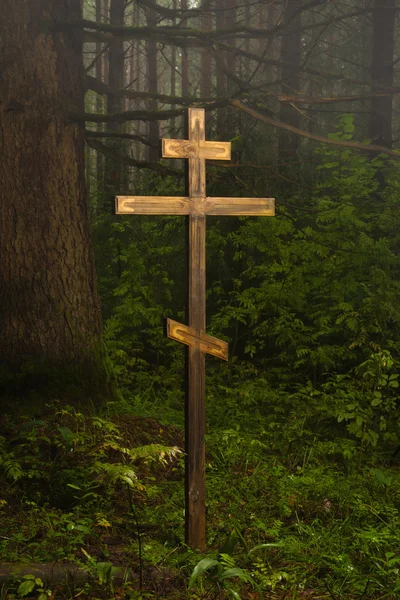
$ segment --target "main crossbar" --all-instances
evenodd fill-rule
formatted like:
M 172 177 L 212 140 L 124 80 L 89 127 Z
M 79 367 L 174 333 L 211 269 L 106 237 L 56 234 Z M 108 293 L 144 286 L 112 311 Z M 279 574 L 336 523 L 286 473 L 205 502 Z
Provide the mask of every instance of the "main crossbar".
M 274 198 L 234 198 L 216 197 L 196 198 L 194 201 L 187 197 L 151 196 L 118 196 L 116 199 L 116 214 L 135 214 L 170 215 L 223 216 L 275 216 Z

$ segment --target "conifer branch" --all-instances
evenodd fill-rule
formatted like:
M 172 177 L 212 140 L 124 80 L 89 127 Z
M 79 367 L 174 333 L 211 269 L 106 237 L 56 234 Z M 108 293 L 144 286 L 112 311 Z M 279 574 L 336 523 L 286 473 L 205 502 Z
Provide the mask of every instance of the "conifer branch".
M 98 141 L 89 137 L 90 138 L 86 138 L 86 143 L 92 148 L 100 152 L 107 157 L 120 163 L 140 169 L 149 169 L 165 176 L 184 177 L 184 171 L 170 168 L 158 162 L 142 161 L 138 161 L 131 157 L 120 154 L 117 152 Z
M 308 132 L 276 120 L 251 108 L 239 100 L 232 100 L 231 105 L 258 120 L 277 128 L 285 130 L 305 138 L 325 144 L 361 150 L 370 153 L 384 153 L 398 160 L 400 159 L 400 152 L 395 151 L 383 146 L 377 145 L 369 145 L 358 142 L 331 139 Z

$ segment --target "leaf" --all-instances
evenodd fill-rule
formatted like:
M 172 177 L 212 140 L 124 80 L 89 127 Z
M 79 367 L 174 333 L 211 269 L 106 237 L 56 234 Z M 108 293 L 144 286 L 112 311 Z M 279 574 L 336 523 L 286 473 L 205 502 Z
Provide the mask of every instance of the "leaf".
M 236 545 L 239 540 L 239 538 L 236 532 L 235 531 L 231 533 L 229 537 L 224 543 L 221 547 L 219 551 L 219 554 L 226 554 L 232 556 Z
M 233 589 L 229 589 L 229 591 L 235 599 L 236 600 L 241 600 L 241 598 L 239 594 L 234 590 Z
M 62 437 L 67 444 L 72 445 L 74 441 L 76 438 L 76 434 L 73 433 L 68 427 L 60 426 L 57 428 L 61 435 Z
M 189 588 L 192 588 L 199 577 L 206 571 L 220 564 L 217 560 L 209 558 L 205 558 L 200 561 L 195 567 L 191 575 L 189 582 Z
M 38 425 L 39 426 L 44 426 L 46 422 L 40 419 L 36 419 L 36 420 L 29 421 L 24 423 L 20 425 L 20 429 L 24 429 Z
M 260 544 L 254 547 L 249 551 L 249 555 L 258 550 L 261 549 L 273 547 L 280 547 L 284 546 L 284 544 L 281 540 L 281 542 L 272 543 L 268 543 Z
M 75 530 L 77 530 L 87 534 L 89 534 L 91 533 L 91 529 L 87 526 L 83 525 L 76 525 L 75 528 Z
M 25 596 L 34 590 L 35 586 L 36 585 L 34 580 L 27 580 L 20 584 L 17 591 L 18 595 L 23 596 L 21 597 Z
M 227 569 L 220 575 L 219 579 L 222 580 L 230 578 L 237 577 L 244 581 L 245 581 L 249 582 L 253 584 L 254 583 L 252 577 L 241 568 L 237 567 Z
M 83 548 L 81 548 L 82 553 L 90 560 L 92 560 L 91 554 L 90 556 L 89 553 Z
M 113 566 L 111 562 L 99 562 L 96 566 L 99 582 L 102 585 L 110 582 L 112 577 L 113 570 Z

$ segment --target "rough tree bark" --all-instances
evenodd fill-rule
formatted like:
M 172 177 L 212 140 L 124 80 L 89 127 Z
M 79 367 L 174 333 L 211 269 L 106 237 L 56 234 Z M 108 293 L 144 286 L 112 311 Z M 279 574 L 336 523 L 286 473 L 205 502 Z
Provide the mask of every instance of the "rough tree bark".
M 284 18 L 284 22 L 296 30 L 290 34 L 283 37 L 281 48 L 281 61 L 287 64 L 282 69 L 282 94 L 293 95 L 300 90 L 299 72 L 301 53 L 301 47 L 300 16 L 294 17 L 295 13 L 299 6 L 299 0 L 287 0 Z M 280 162 L 285 162 L 287 159 L 294 158 L 299 146 L 299 137 L 288 132 L 286 133 L 281 133 L 279 140 L 279 156 Z M 294 127 L 298 128 L 300 124 L 300 114 L 293 105 L 282 103 L 280 110 L 280 120 L 285 123 Z
M 95 279 L 94 260 L 90 236 L 84 173 L 84 125 L 71 122 L 67 118 L 71 110 L 83 111 L 84 77 L 82 58 L 82 41 L 80 33 L 53 34 L 44 32 L 44 23 L 56 19 L 64 21 L 81 17 L 81 0 L 3 0 L 0 16 L 0 56 L 4 60 L 0 83 L 0 256 L 0 363 L 11 376 L 30 366 L 31 373 L 29 385 L 39 390 L 48 389 L 52 374 L 69 373 L 83 385 L 105 387 L 106 371 L 104 367 L 101 314 Z M 58 389 L 56 398 L 61 396 L 62 390 Z M 2 393 L 6 390 L 3 380 Z
M 373 33 L 371 75 L 372 81 L 371 89 L 373 93 L 389 91 L 393 84 L 393 64 L 396 0 L 375 0 L 372 15 Z M 391 147 L 392 141 L 392 96 L 379 96 L 372 99 L 371 103 L 370 136 L 375 143 Z

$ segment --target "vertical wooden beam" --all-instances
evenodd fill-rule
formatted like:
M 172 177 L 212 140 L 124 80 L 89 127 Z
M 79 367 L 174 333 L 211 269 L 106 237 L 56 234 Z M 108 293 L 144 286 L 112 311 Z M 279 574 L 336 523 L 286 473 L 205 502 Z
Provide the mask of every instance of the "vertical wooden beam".
M 187 385 L 186 396 L 187 400 L 186 413 L 186 490 L 185 494 L 186 542 L 192 548 L 198 548 L 203 551 L 206 547 L 205 530 L 206 523 L 205 514 L 205 355 L 198 344 L 187 349 Z M 188 321 L 190 326 L 204 332 L 206 328 L 205 310 L 206 302 L 205 242 L 206 234 L 206 216 L 190 215 L 189 220 Z M 205 197 L 206 182 L 205 159 L 197 158 L 189 158 L 189 196 L 192 202 Z M 205 141 L 204 109 L 189 109 L 189 141 Z
M 205 352 L 225 360 L 229 359 L 227 343 L 206 334 L 206 215 L 274 215 L 274 200 L 269 198 L 206 198 L 206 178 L 205 159 L 225 160 L 230 158 L 230 142 L 205 142 L 205 111 L 201 109 L 189 109 L 188 129 L 186 139 L 180 140 L 173 139 L 163 140 L 163 157 L 190 159 L 184 163 L 188 168 L 186 197 L 148 196 L 134 196 L 116 197 L 116 214 L 174 214 L 187 215 L 188 257 L 188 271 L 187 326 L 169 319 L 167 323 L 167 336 L 188 345 L 186 353 L 186 424 L 186 476 L 185 487 L 186 541 L 191 548 L 205 550 L 205 422 Z

